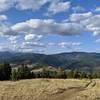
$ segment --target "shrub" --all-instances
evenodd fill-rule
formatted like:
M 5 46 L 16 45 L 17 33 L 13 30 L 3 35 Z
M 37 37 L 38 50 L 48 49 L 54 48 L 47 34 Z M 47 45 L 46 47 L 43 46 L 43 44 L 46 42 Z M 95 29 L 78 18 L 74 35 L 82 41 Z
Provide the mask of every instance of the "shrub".
M 61 68 L 59 68 L 56 75 L 56 78 L 67 78 L 67 76 L 65 70 Z
M 19 67 L 17 71 L 18 79 L 27 79 L 31 77 L 31 72 L 29 68 L 25 65 L 21 65 L 23 66 Z

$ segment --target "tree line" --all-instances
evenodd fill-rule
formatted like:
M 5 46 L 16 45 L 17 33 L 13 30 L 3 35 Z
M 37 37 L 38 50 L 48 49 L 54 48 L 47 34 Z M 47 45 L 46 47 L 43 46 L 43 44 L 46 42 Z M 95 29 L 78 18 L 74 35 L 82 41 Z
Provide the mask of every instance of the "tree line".
M 9 63 L 5 62 L 5 63 L 0 65 L 0 80 L 12 80 L 14 81 L 22 79 L 26 79 L 39 78 L 57 78 L 61 79 L 74 78 L 81 79 L 86 78 L 90 79 L 95 78 L 100 78 L 100 74 L 98 73 L 89 73 L 83 72 L 76 70 L 64 70 L 63 68 L 59 68 L 55 71 L 51 71 L 46 68 L 42 68 L 44 69 L 40 72 L 32 72 L 32 70 L 25 65 L 23 64 L 19 67 L 16 69 L 12 69 Z

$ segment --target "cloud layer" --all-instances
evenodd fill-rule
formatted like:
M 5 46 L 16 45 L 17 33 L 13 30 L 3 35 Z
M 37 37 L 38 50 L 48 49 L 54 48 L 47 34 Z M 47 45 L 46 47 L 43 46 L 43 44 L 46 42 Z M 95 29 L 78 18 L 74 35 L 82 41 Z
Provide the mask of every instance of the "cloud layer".
M 79 5 L 75 5 L 71 4 L 74 2 L 63 0 L 0 0 L 0 14 L 1 12 L 0 19 L 0 40 L 3 36 L 3 39 L 6 38 L 6 43 L 0 43 L 0 50 L 9 50 L 24 51 L 28 52 L 33 51 L 44 51 L 49 48 L 59 48 L 63 49 L 67 48 L 68 49 L 72 49 L 76 48 L 78 49 L 80 48 L 85 44 L 80 41 L 74 41 L 70 40 L 66 42 L 66 40 L 62 42 L 56 41 L 56 43 L 51 41 L 48 42 L 48 40 L 45 41 L 44 38 L 47 34 L 49 39 L 49 35 L 52 36 L 56 35 L 57 36 L 67 37 L 69 36 L 74 38 L 77 35 L 82 37 L 81 33 L 82 34 L 88 34 L 88 33 L 92 34 L 94 39 L 96 38 L 96 39 L 95 43 L 99 44 L 100 42 L 100 16 L 99 11 L 100 13 L 100 7 L 98 7 L 98 6 L 93 9 L 88 10 L 85 8 Z M 42 9 L 45 11 L 39 13 L 41 13 L 41 18 L 33 17 L 24 21 L 20 22 L 22 21 L 17 20 L 16 23 L 11 22 L 10 23 L 11 19 L 9 21 L 9 14 L 5 13 L 7 11 L 11 13 L 10 10 L 14 8 L 15 9 L 17 9 L 14 11 L 22 12 L 26 11 L 25 12 L 29 11 L 33 14 L 38 13 L 35 11 L 38 11 Z M 63 16 L 63 14 L 65 15 L 66 13 L 66 18 L 65 20 L 65 16 Z M 44 16 L 44 15 L 48 15 L 49 16 Z M 41 49 L 36 49 L 39 48 Z M 62 14 L 62 18 L 61 16 Z M 56 15 L 56 19 L 55 17 Z
M 0 0 L 0 12 L 9 10 L 9 9 L 13 7 L 19 10 L 28 10 L 29 9 L 33 11 L 39 10 L 42 6 L 48 3 L 50 3 L 48 11 L 50 11 L 50 12 L 55 14 L 56 13 L 67 10 L 70 8 L 70 2 L 63 2 L 60 0 Z
M 67 35 L 77 35 L 83 32 L 89 32 L 93 33 L 94 37 L 95 36 L 100 34 L 100 14 L 93 15 L 91 12 L 86 12 L 88 13 L 82 13 L 74 14 L 70 15 L 69 20 L 69 22 L 58 22 L 52 19 L 31 19 L 24 22 L 22 22 L 15 24 L 11 26 L 8 25 L 1 22 L 0 27 L 0 34 L 3 35 L 19 35 L 24 33 L 25 34 L 31 34 L 29 33 L 38 34 L 43 34 L 41 35 L 50 34 Z M 6 16 L 1 15 L 0 18 L 1 20 L 5 20 L 7 19 Z

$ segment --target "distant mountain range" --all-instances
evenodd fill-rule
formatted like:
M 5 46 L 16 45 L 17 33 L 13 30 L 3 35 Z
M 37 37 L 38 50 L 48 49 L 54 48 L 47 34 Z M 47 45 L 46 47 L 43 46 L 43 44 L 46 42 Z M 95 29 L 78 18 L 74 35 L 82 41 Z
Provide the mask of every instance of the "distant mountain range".
M 0 63 L 3 63 L 5 61 L 9 61 L 11 63 L 15 63 L 19 64 L 24 63 L 29 63 L 41 65 L 45 65 L 43 66 L 50 65 L 56 67 L 62 67 L 66 69 L 74 69 L 72 70 L 76 69 L 86 71 L 100 71 L 100 53 L 93 53 L 79 52 L 63 53 L 48 55 L 43 54 L 29 53 L 24 53 L 8 52 L 0 52 Z

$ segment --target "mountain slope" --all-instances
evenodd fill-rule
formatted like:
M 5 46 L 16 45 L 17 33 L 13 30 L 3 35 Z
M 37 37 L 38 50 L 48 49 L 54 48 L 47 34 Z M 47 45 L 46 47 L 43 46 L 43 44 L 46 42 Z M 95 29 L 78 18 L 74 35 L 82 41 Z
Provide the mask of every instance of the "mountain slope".
M 68 69 L 76 69 L 88 71 L 96 70 L 100 70 L 100 53 L 92 53 L 80 52 L 64 53 L 49 55 L 42 54 L 30 53 L 23 53 L 7 52 L 0 52 L 0 63 L 3 63 L 4 61 L 8 61 L 12 63 L 19 63 L 17 64 L 24 63 L 38 63 L 44 65 L 50 65 L 56 67 L 62 67 Z

